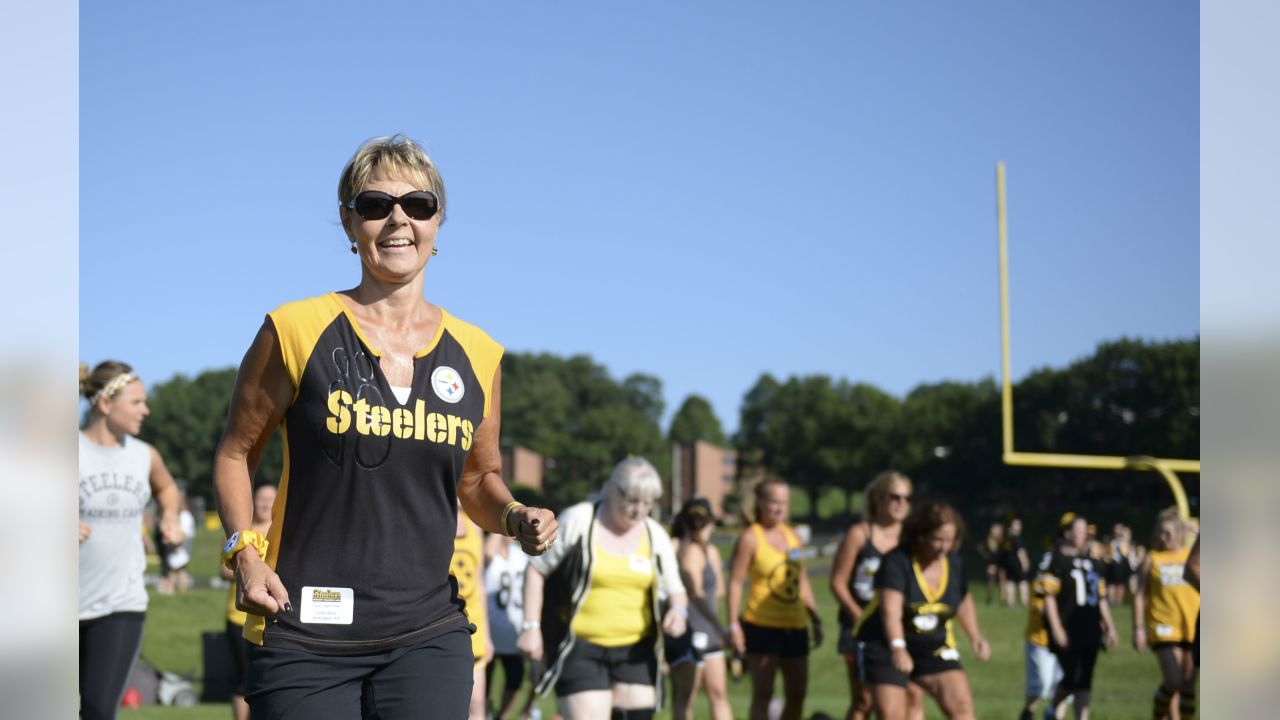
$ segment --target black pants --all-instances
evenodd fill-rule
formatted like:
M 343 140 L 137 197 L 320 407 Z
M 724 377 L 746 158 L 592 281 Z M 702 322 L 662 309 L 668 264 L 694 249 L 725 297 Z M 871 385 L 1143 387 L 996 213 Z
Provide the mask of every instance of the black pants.
M 253 720 L 388 720 L 426 719 L 455 720 L 467 717 L 473 682 L 471 636 L 466 626 L 415 646 L 356 656 L 328 656 L 308 652 L 251 646 L 247 699 Z
M 120 612 L 91 620 L 81 621 L 79 625 L 79 689 L 81 702 L 80 717 L 84 720 L 114 720 L 129 678 L 141 648 L 145 618 L 143 612 Z

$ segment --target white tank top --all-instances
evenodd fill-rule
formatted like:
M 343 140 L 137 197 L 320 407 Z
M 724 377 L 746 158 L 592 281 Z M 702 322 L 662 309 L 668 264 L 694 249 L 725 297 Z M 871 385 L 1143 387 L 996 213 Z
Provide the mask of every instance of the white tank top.
M 485 570 L 485 586 L 489 600 L 489 615 L 490 629 L 495 653 L 501 655 L 517 654 L 516 642 L 523 619 L 523 593 L 524 575 L 529 561 L 517 542 L 509 542 L 506 557 L 494 555 Z
M 79 620 L 88 620 L 119 612 L 141 612 L 146 610 L 148 599 L 144 584 L 145 558 L 142 534 L 143 512 L 151 498 L 150 480 L 151 460 L 149 444 L 127 435 L 122 446 L 99 447 L 79 432 L 79 520 L 92 528 L 89 538 L 79 545 Z

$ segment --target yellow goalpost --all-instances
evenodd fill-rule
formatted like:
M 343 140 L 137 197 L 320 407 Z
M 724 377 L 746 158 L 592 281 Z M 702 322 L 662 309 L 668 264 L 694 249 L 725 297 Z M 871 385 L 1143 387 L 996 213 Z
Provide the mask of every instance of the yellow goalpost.
M 1149 456 L 1108 456 L 1050 453 L 1019 452 L 1014 449 L 1012 386 L 1010 370 L 1010 350 L 1005 168 L 1003 161 L 996 165 L 997 177 L 997 194 L 1001 320 L 1002 382 L 1002 459 L 1006 465 L 1109 470 L 1135 469 L 1157 472 L 1164 478 L 1171 490 L 1180 513 L 1185 520 L 1190 518 L 1190 509 L 1183 486 L 1176 473 L 1200 473 L 1200 460 L 1166 459 Z

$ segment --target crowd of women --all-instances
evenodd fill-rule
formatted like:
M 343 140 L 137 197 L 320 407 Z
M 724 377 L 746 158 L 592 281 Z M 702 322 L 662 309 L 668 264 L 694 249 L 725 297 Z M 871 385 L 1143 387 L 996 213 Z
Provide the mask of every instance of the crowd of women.
M 713 719 L 728 718 L 729 653 L 743 658 L 751 681 L 750 720 L 801 719 L 808 687 L 810 653 L 826 639 L 805 562 L 808 551 L 788 521 L 790 488 L 774 477 L 755 484 L 727 566 L 710 538 L 718 520 L 710 503 L 696 498 L 684 502 L 669 531 L 651 516 L 664 484 L 651 463 L 634 457 L 620 461 L 597 495 L 556 513 L 515 501 L 502 479 L 499 449 L 502 347 L 482 331 L 424 299 L 425 272 L 446 214 L 446 191 L 437 167 L 416 143 L 396 135 L 363 143 L 339 174 L 338 218 L 360 266 L 353 288 L 286 304 L 268 313 L 242 361 L 213 468 L 218 510 L 227 538 L 221 560 L 232 587 L 226 620 L 243 670 L 234 712 L 258 719 L 509 718 L 537 707 L 517 696 L 528 665 L 534 696 L 554 691 L 564 720 L 649 720 L 663 703 L 669 673 L 674 717 L 689 718 L 703 693 Z M 974 703 L 952 625 L 959 624 L 979 662 L 990 657 L 958 555 L 966 525 L 953 507 L 938 501 L 913 504 L 911 480 L 886 471 L 866 488 L 866 517 L 846 532 L 834 560 L 830 586 L 841 607 L 835 650 L 846 662 L 851 698 L 848 717 L 921 718 L 926 695 L 950 718 L 974 718 Z M 145 389 L 128 364 L 109 361 L 81 371 L 81 391 L 90 408 L 80 438 L 80 689 L 82 718 L 113 718 L 141 643 L 147 601 L 141 533 L 142 509 L 155 498 L 163 541 L 180 544 L 179 493 L 157 450 L 135 438 L 147 413 Z M 1097 644 L 1115 640 L 1101 581 L 1082 554 L 1085 526 L 1073 516 L 1035 581 L 1053 656 L 1062 667 L 1052 698 L 1085 708 Z M 1155 707 L 1194 712 L 1186 603 L 1173 590 L 1183 527 L 1162 518 L 1162 548 L 1139 569 L 1139 607 L 1153 623 L 1134 642 L 1155 649 L 1164 676 Z M 285 470 L 276 487 L 251 482 L 268 439 L 278 429 L 285 439 Z M 506 681 L 492 706 L 487 686 L 499 665 Z

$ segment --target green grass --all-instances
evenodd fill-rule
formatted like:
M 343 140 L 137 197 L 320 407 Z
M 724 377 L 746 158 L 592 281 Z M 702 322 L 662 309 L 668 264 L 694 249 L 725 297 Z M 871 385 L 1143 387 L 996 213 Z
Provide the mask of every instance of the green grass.
M 979 621 L 994 650 L 988 663 L 979 663 L 967 654 L 967 643 L 961 633 L 965 667 L 973 688 L 978 718 L 1016 718 L 1021 707 L 1024 682 L 1023 638 L 1026 610 L 983 605 L 985 589 L 976 584 L 971 587 L 978 602 Z M 144 656 L 162 670 L 201 675 L 200 632 L 222 629 L 225 591 L 201 588 L 177 596 L 152 595 L 143 650 Z M 1131 636 L 1131 611 L 1127 605 L 1114 612 L 1122 645 L 1101 655 L 1095 675 L 1091 717 L 1097 720 L 1140 720 L 1150 717 L 1150 698 L 1159 680 L 1157 665 L 1150 654 L 1138 655 L 1128 643 Z M 806 717 L 819 710 L 841 719 L 849 701 L 844 663 L 835 653 L 834 638 L 830 638 L 811 656 L 809 689 L 805 712 Z M 124 720 L 159 718 L 178 720 L 226 719 L 231 715 L 228 705 L 204 705 L 192 708 L 168 708 L 156 707 L 120 711 Z M 826 563 L 814 563 L 810 572 L 826 628 L 832 634 L 836 627 L 836 605 L 828 588 Z M 202 532 L 198 537 L 192 571 L 198 577 L 216 573 L 216 559 L 221 537 L 217 532 Z M 745 717 L 749 701 L 749 682 L 746 678 L 730 686 L 731 699 L 736 717 Z M 546 697 L 542 705 L 546 720 L 554 718 L 554 697 Z M 941 718 L 931 700 L 927 702 L 928 718 Z M 704 704 L 700 703 L 698 713 L 705 713 Z

